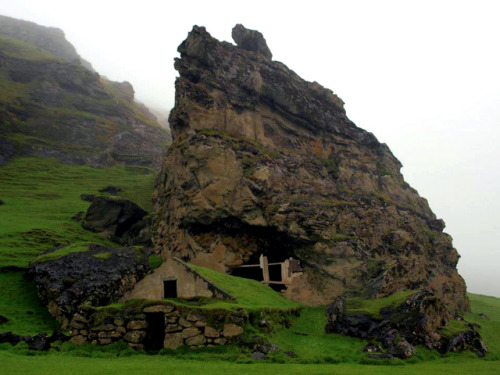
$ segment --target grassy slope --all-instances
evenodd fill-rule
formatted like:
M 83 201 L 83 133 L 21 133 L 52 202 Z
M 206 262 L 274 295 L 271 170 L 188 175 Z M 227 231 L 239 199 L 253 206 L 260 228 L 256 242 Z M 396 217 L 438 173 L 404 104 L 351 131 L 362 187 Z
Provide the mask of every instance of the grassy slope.
M 134 200 L 147 210 L 152 211 L 151 197 L 154 187 L 155 172 L 144 168 L 128 168 L 120 166 L 103 169 L 96 169 L 86 166 L 64 165 L 54 159 L 28 158 L 19 158 L 0 168 L 0 199 L 5 203 L 0 206 L 0 268 L 7 266 L 27 267 L 30 261 L 42 252 L 59 243 L 73 244 L 68 248 L 75 251 L 85 249 L 89 242 L 106 244 L 112 246 L 117 246 L 110 241 L 82 228 L 80 223 L 70 218 L 80 211 L 86 211 L 90 203 L 80 199 L 80 194 L 102 194 L 97 191 L 111 185 L 124 189 L 120 196 Z M 0 273 L 0 313 L 11 321 L 0 326 L 0 332 L 13 331 L 19 334 L 34 334 L 42 332 L 51 332 L 57 325 L 39 303 L 34 286 L 28 281 L 24 279 L 21 272 Z
M 479 330 L 482 337 L 488 348 L 489 353 L 487 355 L 487 359 L 500 361 L 500 298 L 493 297 L 474 294 L 468 294 L 471 302 L 472 313 L 465 314 L 465 318 L 469 321 L 481 325 Z M 490 319 L 485 319 L 478 316 L 481 313 L 486 314 Z M 500 365 L 499 367 L 499 374 L 500 372 Z
M 65 165 L 53 159 L 27 158 L 19 158 L 0 168 L 0 199 L 5 202 L 0 208 L 0 267 L 11 266 L 27 267 L 30 260 L 41 252 L 61 243 L 66 244 L 72 243 L 83 244 L 94 242 L 112 245 L 109 241 L 83 229 L 80 223 L 71 219 L 75 214 L 88 208 L 89 203 L 80 199 L 80 194 L 101 194 L 97 191 L 109 185 L 117 186 L 124 190 L 121 196 L 132 199 L 148 211 L 152 211 L 151 195 L 153 191 L 155 174 L 149 170 L 128 168 L 120 166 L 103 169 L 97 169 L 86 166 Z M 149 173 L 142 174 L 143 170 Z
M 15 58 L 27 60 L 32 61 L 42 61 L 53 60 L 62 61 L 54 55 L 47 51 L 36 46 L 8 36 L 0 34 L 0 50 L 8 56 Z
M 249 358 L 231 348 L 221 352 L 206 350 L 185 355 L 175 354 L 154 357 L 138 353 L 105 351 L 96 355 L 93 350 L 52 352 L 48 354 L 27 355 L 22 346 L 13 348 L 6 344 L 0 345 L 0 359 L 5 373 L 44 374 L 57 372 L 68 374 L 91 373 L 158 373 L 168 368 L 170 373 L 200 372 L 221 374 L 228 373 L 337 373 L 342 374 L 363 373 L 372 374 L 469 373 L 480 372 L 486 374 L 498 373 L 500 354 L 500 298 L 470 295 L 473 312 L 465 317 L 482 325 L 481 332 L 490 350 L 485 360 L 477 359 L 473 353 L 452 354 L 442 357 L 421 347 L 417 356 L 408 361 L 393 361 L 391 366 L 379 361 L 377 366 L 367 366 L 362 364 L 374 364 L 359 352 L 365 341 L 334 335 L 325 335 L 324 330 L 326 319 L 323 308 L 304 308 L 300 317 L 295 319 L 291 328 L 276 332 L 269 339 L 284 350 L 292 350 L 299 356 L 295 359 L 284 356 L 282 352 L 273 355 L 269 363 L 248 364 Z M 17 160 L 0 168 L 0 198 L 6 203 L 0 206 L 0 241 L 0 267 L 8 264 L 26 266 L 31 258 L 58 240 L 105 242 L 99 236 L 81 229 L 80 224 L 71 220 L 71 216 L 86 209 L 89 203 L 79 200 L 80 193 L 96 194 L 99 188 L 114 185 L 124 189 L 123 196 L 131 198 L 147 209 L 151 209 L 150 197 L 153 187 L 154 174 L 142 174 L 138 171 L 119 167 L 104 169 L 64 165 L 52 159 L 25 158 Z M 12 330 L 18 333 L 31 334 L 53 330 L 57 325 L 39 304 L 33 286 L 18 272 L 0 273 L 0 312 L 11 320 L 0 327 L 0 332 Z M 201 274 L 238 298 L 238 303 L 251 310 L 260 305 L 270 308 L 288 308 L 297 306 L 258 282 L 222 275 L 211 270 L 196 267 Z M 486 313 L 491 319 L 479 318 L 478 313 Z M 87 359 L 81 356 L 108 357 Z
M 218 272 L 214 270 L 190 264 L 198 273 L 222 289 L 236 298 L 238 307 L 246 308 L 246 310 L 267 309 L 277 308 L 282 309 L 296 308 L 302 305 L 287 299 L 267 286 L 257 281 L 229 275 Z M 216 300 L 210 303 L 209 307 L 222 307 L 231 302 L 219 302 Z
M 25 278 L 21 272 L 0 272 L 0 314 L 7 317 L 10 320 L 0 326 L 0 332 L 4 332 L 13 331 L 18 334 L 23 335 L 31 335 L 43 332 L 50 333 L 59 326 L 55 319 L 50 315 L 46 309 L 39 301 L 35 286 L 30 281 Z
M 17 82 L 11 76 L 11 69 L 6 65 L 0 67 L 0 115 L 3 121 L 0 131 L 0 137 L 6 140 L 19 151 L 25 148 L 35 147 L 40 149 L 61 151 L 63 153 L 85 156 L 93 155 L 107 147 L 108 140 L 119 132 L 131 130 L 130 122 L 117 121 L 117 117 L 125 118 L 134 117 L 137 122 L 159 129 L 160 125 L 156 121 L 149 118 L 143 113 L 140 105 L 135 102 L 123 99 L 123 95 L 113 87 L 114 83 L 101 79 L 100 88 L 110 94 L 110 99 L 98 100 L 74 88 L 60 87 L 61 103 L 55 107 L 42 104 L 36 100 L 35 105 L 25 105 L 33 102 L 33 95 L 38 96 L 37 91 L 42 81 L 47 80 L 53 84 L 58 85 L 48 73 L 42 73 L 28 82 Z M 65 72 L 69 65 L 49 52 L 32 45 L 4 35 L 0 35 L 0 52 L 8 57 L 33 62 L 43 66 L 47 62 L 60 63 L 61 74 Z M 129 156 L 131 164 L 142 164 L 141 155 Z M 95 142 L 80 141 L 88 135 L 88 131 L 92 132 Z M 76 82 L 80 79 L 87 79 L 81 71 L 81 76 L 76 75 Z M 92 113 L 83 108 L 94 108 Z M 85 131 L 79 128 L 85 126 Z M 162 133 L 158 130 L 158 137 Z M 87 104 L 82 107 L 82 102 Z
M 67 375 L 84 374 L 105 374 L 109 375 L 136 374 L 146 375 L 151 374 L 215 374 L 219 375 L 250 374 L 269 374 L 273 375 L 282 374 L 294 375 L 305 374 L 336 374 L 340 375 L 349 374 L 388 375 L 393 374 L 410 375 L 433 374 L 497 374 L 500 363 L 475 361 L 454 363 L 424 363 L 408 366 L 366 366 L 354 364 L 291 364 L 255 363 L 238 363 L 216 360 L 195 361 L 159 356 L 148 356 L 144 355 L 109 359 L 105 358 L 86 358 L 61 355 L 35 356 L 22 356 L 0 350 L 0 359 L 2 363 L 2 369 L 7 374 L 33 374 L 44 375 L 63 374 Z

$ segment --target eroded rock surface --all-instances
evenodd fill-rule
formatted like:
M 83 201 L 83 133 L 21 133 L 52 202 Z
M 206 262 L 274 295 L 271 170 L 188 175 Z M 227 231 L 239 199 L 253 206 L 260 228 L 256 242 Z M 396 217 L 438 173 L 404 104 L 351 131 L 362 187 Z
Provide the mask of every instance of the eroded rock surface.
M 92 202 L 87 211 L 83 220 L 82 225 L 85 229 L 101 233 L 108 236 L 111 239 L 122 244 L 127 245 L 150 244 L 150 231 L 151 219 L 147 217 L 148 213 L 135 203 L 131 201 L 121 198 L 99 197 L 92 197 Z
M 101 306 L 116 302 L 125 292 L 129 290 L 151 270 L 148 261 L 148 256 L 150 252 L 146 249 L 137 251 L 133 248 L 115 249 L 97 245 L 90 245 L 88 251 L 75 252 L 59 258 L 42 262 L 35 262 L 31 264 L 28 273 L 36 286 L 41 300 L 48 308 L 52 315 L 59 319 L 64 329 L 80 304 L 86 303 L 91 306 Z
M 38 25 L 31 22 L 0 16 L 0 83 L 5 94 L 0 97 L 0 121 L 2 125 L 0 140 L 0 165 L 14 157 L 28 155 L 46 157 L 55 157 L 66 163 L 87 164 L 98 167 L 120 164 L 152 166 L 159 169 L 169 135 L 158 123 L 154 115 L 142 104 L 134 101 L 134 89 L 129 82 L 112 82 L 93 71 L 88 63 L 81 59 L 74 48 L 65 38 L 62 30 Z
M 381 297 L 406 289 L 428 289 L 454 308 L 469 310 L 465 284 L 456 269 L 459 257 L 448 234 L 443 233 L 444 222 L 437 219 L 425 200 L 405 182 L 400 171 L 401 165 L 386 145 L 379 142 L 374 135 L 358 127 L 347 118 L 341 99 L 330 90 L 302 79 L 282 63 L 270 60 L 270 56 L 213 39 L 203 27 L 195 26 L 178 49 L 181 55 L 174 64 L 180 75 L 176 82 L 176 104 L 170 115 L 170 124 L 174 140 L 165 159 L 158 183 L 156 206 L 158 217 L 156 244 L 165 257 L 171 255 L 190 260 L 194 263 L 230 273 L 239 265 L 250 263 L 258 264 L 259 254 L 267 255 L 270 261 L 282 261 L 291 256 L 301 261 L 304 273 L 285 291 L 288 297 L 309 304 L 326 304 L 346 292 L 355 291 L 371 297 Z M 234 35 L 240 46 L 247 32 Z
M 337 298 L 326 310 L 328 321 L 325 329 L 327 333 L 337 333 L 349 336 L 375 340 L 380 343 L 387 352 L 378 354 L 382 348 L 371 343 L 365 348 L 370 358 L 382 358 L 395 357 L 406 359 L 417 353 L 415 345 L 423 345 L 430 349 L 435 349 L 444 353 L 469 349 L 475 351 L 481 358 L 486 352 L 486 347 L 475 327 L 469 324 L 468 329 L 463 323 L 463 330 L 454 335 L 448 337 L 442 333 L 441 329 L 447 326 L 454 317 L 450 309 L 431 293 L 424 291 L 409 296 L 405 301 L 395 306 L 390 305 L 372 313 L 358 312 L 354 309 L 349 309 L 346 305 L 345 299 L 341 297 Z

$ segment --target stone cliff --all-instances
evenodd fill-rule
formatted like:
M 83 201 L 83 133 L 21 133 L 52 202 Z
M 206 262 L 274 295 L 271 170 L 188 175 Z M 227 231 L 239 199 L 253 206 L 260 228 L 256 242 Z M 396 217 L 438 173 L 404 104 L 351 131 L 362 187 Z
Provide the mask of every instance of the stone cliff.
M 0 33 L 37 46 L 68 62 L 78 63 L 89 70 L 94 71 L 91 64 L 80 56 L 73 45 L 67 41 L 64 32 L 58 28 L 41 26 L 33 22 L 26 21 L 0 15 Z
M 56 157 L 65 162 L 103 166 L 119 163 L 159 167 L 169 138 L 168 132 L 159 125 L 155 118 L 144 105 L 135 101 L 133 86 L 127 82 L 112 82 L 85 67 L 74 48 L 65 38 L 61 30 L 0 16 L 0 165 L 13 157 L 25 155 Z
M 434 215 L 425 199 L 406 183 L 400 171 L 401 164 L 386 145 L 348 119 L 341 98 L 315 82 L 306 82 L 282 63 L 275 61 L 261 34 L 238 25 L 232 32 L 238 46 L 216 40 L 202 27 L 195 26 L 178 49 L 181 56 L 174 63 L 180 75 L 176 82 L 176 104 L 170 115 L 173 143 L 166 156 L 159 179 L 156 199 L 157 219 L 156 245 L 164 257 L 174 255 L 233 275 L 238 266 L 258 263 L 261 253 L 277 263 L 292 257 L 300 260 L 303 272 L 285 292 L 288 297 L 312 305 L 330 303 L 335 297 L 346 294 L 360 294 L 366 297 L 382 297 L 406 289 L 430 290 L 452 307 L 469 310 L 465 284 L 456 269 L 459 256 L 449 235 L 443 232 L 444 222 Z

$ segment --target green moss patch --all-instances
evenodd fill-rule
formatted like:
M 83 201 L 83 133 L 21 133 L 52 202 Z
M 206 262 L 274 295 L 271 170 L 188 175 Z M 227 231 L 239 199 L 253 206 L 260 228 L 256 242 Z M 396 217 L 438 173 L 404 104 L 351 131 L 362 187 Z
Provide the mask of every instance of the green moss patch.
M 349 314 L 365 314 L 376 319 L 382 319 L 381 310 L 385 308 L 396 308 L 406 301 L 409 297 L 418 292 L 418 290 L 410 290 L 396 293 L 384 298 L 366 299 L 361 297 L 345 298 L 345 304 L 346 312 Z
M 273 308 L 286 309 L 297 308 L 301 306 L 299 303 L 288 300 L 283 296 L 266 285 L 255 280 L 238 277 L 225 274 L 219 272 L 211 269 L 189 264 L 192 268 L 202 276 L 211 282 L 236 298 L 238 305 L 246 309 L 250 310 L 266 308 Z
M 162 258 L 156 254 L 152 254 L 148 257 L 148 261 L 150 265 L 151 269 L 155 269 L 159 267 L 163 262 L 163 258 Z
M 80 199 L 80 194 L 99 194 L 98 190 L 107 185 L 119 185 L 123 190 L 119 196 L 136 202 L 147 210 L 152 210 L 151 198 L 154 188 L 155 172 L 149 169 L 134 169 L 121 166 L 99 169 L 86 166 L 63 164 L 54 159 L 34 158 L 18 158 L 0 168 L 0 197 L 9 204 L 0 205 L 0 267 L 7 266 L 27 267 L 30 261 L 43 252 L 57 245 L 72 245 L 61 252 L 72 250 L 90 243 L 98 243 L 115 248 L 115 244 L 97 234 L 84 230 L 79 223 L 71 219 L 77 213 L 86 211 L 90 203 Z M 47 257 L 56 255 L 51 252 Z
M 7 35 L 0 35 L 0 50 L 8 56 L 11 57 L 25 60 L 36 61 L 44 61 L 51 60 L 62 61 L 54 55 L 47 51 L 29 43 L 26 43 L 20 40 L 6 36 Z

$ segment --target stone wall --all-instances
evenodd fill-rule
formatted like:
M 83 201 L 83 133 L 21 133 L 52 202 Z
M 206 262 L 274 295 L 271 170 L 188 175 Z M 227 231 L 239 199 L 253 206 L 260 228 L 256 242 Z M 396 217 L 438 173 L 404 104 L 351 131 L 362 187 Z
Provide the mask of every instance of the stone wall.
M 148 306 L 138 310 L 130 310 L 124 309 L 109 316 L 101 311 L 93 309 L 83 310 L 74 315 L 70 323 L 71 342 L 77 344 L 89 343 L 101 345 L 107 345 L 119 341 L 126 341 L 130 347 L 140 350 L 144 349 L 155 350 L 166 348 L 175 349 L 185 345 L 190 347 L 224 345 L 230 342 L 243 333 L 248 317 L 243 311 L 237 313 L 225 310 L 207 311 L 194 308 L 176 306 L 168 304 L 158 304 Z

